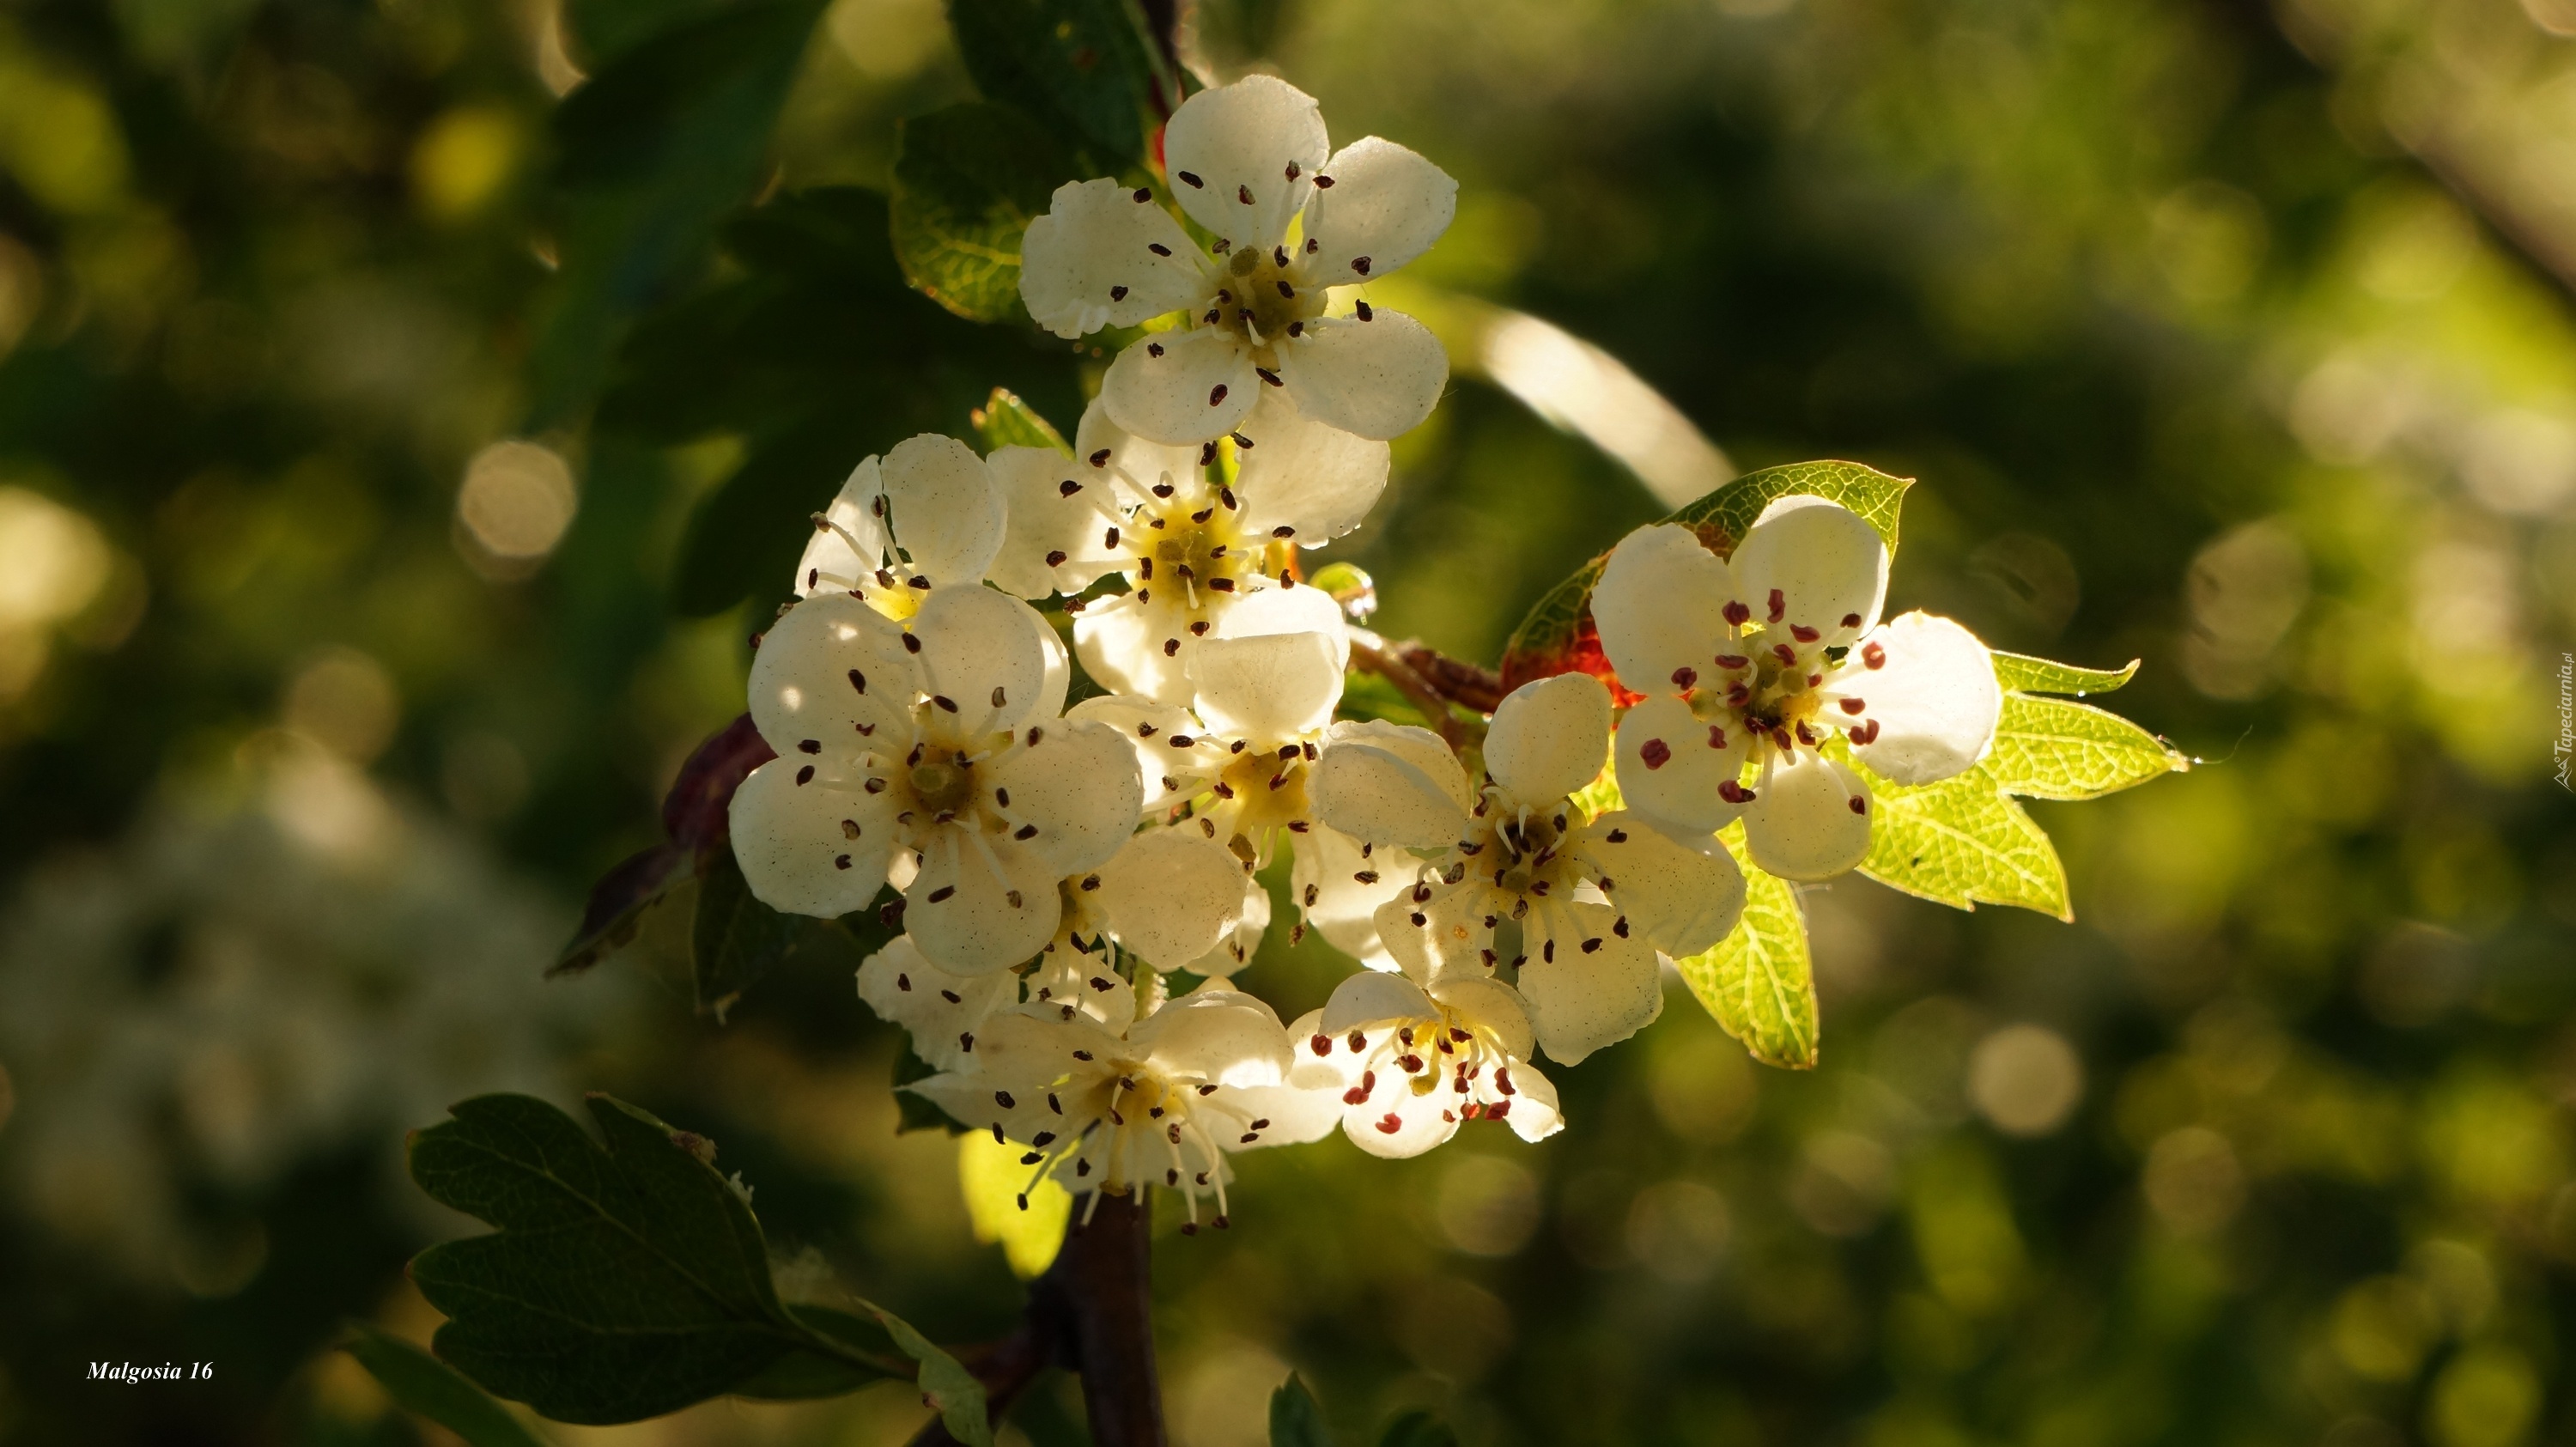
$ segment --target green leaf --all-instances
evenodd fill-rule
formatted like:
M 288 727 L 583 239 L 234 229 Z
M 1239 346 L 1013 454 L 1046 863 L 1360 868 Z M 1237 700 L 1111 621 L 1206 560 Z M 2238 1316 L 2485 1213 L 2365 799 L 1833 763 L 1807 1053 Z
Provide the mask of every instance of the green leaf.
M 1071 446 L 1053 425 L 1007 388 L 995 387 L 985 405 L 969 415 L 988 452 L 1007 446 L 1024 446 L 1050 448 L 1066 456 L 1073 454 Z
M 741 0 L 571 0 L 562 9 L 562 30 L 573 57 L 587 71 L 598 71 L 642 43 L 664 33 L 707 18 L 733 6 Z
M 1018 291 L 1021 240 L 1030 220 L 1046 211 L 1054 188 L 1072 176 L 1073 166 L 1053 137 L 1012 109 L 985 102 L 964 102 L 903 123 L 891 202 L 893 248 L 913 286 L 957 315 L 988 323 L 1024 314 Z
M 999 1243 L 1015 1276 L 1028 1281 L 1044 1273 L 1060 1250 L 1072 1208 L 1072 1196 L 1051 1172 L 1031 1182 L 1031 1168 L 1022 1162 L 1024 1147 L 1000 1142 L 985 1132 L 971 1131 L 958 1136 L 960 1185 L 976 1240 L 988 1244 Z
M 1401 1414 L 1391 1421 L 1379 1438 L 1377 1447 L 1458 1447 L 1458 1439 L 1454 1431 L 1428 1409 L 1416 1408 Z
M 860 1302 L 891 1335 L 897 1347 L 920 1364 L 917 1381 L 928 1404 L 938 1411 L 949 1434 L 969 1447 L 992 1447 L 993 1439 L 983 1384 L 955 1359 L 900 1318 L 870 1303 Z
M 1907 893 L 1969 910 L 1979 903 L 2017 905 L 2067 920 L 2073 919 L 2063 867 L 2048 837 L 2007 794 L 1988 761 L 1956 777 L 1932 785 L 1908 787 L 1872 777 L 1869 781 L 1875 813 L 1869 854 L 1860 867 L 1871 878 Z
M 1741 824 L 1730 825 L 1720 836 L 1744 874 L 1748 891 L 1742 919 L 1731 934 L 1708 952 L 1675 962 L 1684 980 L 1711 1015 L 1761 1062 L 1788 1069 L 1810 1069 L 1817 1063 L 1819 1043 L 1818 1007 L 1803 916 L 1792 885 L 1754 867 L 1746 855 Z
M 1153 119 L 1153 100 L 1160 69 L 1129 0 L 949 0 L 949 17 L 961 58 L 982 95 L 1018 105 L 1059 133 L 1117 163 L 1140 164 Z
M 2005 694 L 1993 747 L 1982 768 L 2000 789 L 2009 794 L 2052 800 L 2088 800 L 2132 787 L 2170 772 L 2188 771 L 2189 761 L 2146 730 L 2120 717 L 2085 705 L 2016 693 Z
M 1323 1419 L 1320 1407 L 1300 1378 L 1293 1374 L 1273 1393 L 1269 1407 L 1270 1447 L 1335 1447 L 1335 1438 Z
M 449 1429 L 471 1447 L 546 1447 L 545 1439 L 532 1432 L 496 1400 L 454 1369 L 414 1344 L 369 1325 L 352 1324 L 343 1347 L 371 1374 L 400 1408 Z
M 769 973 L 786 955 L 800 923 L 754 898 L 729 847 L 714 851 L 702 880 L 693 925 L 693 967 L 698 1012 L 717 1016 L 719 1023 L 741 993 Z
M 560 1421 L 599 1425 L 641 1420 L 764 1382 L 763 1374 L 792 1368 L 791 1357 L 809 1353 L 838 1367 L 827 1390 L 843 1390 L 875 1376 L 902 1374 L 892 1365 L 802 1321 L 781 1303 L 770 1272 L 766 1242 L 743 1194 L 713 1169 L 713 1145 L 606 1095 L 587 1098 L 605 1147 L 553 1105 L 527 1096 L 493 1094 L 453 1106 L 450 1121 L 415 1132 L 408 1142 L 410 1174 L 434 1200 L 500 1228 L 491 1234 L 436 1245 L 413 1259 L 409 1274 L 430 1303 L 449 1317 L 432 1341 L 437 1355 L 486 1389 Z
M 1898 543 L 1898 521 L 1904 493 L 1913 480 L 1895 478 L 1856 463 L 1820 460 L 1748 472 L 1661 520 L 1692 527 L 1712 550 L 1729 557 L 1762 510 L 1777 498 L 1797 494 L 1814 494 L 1845 505 L 1874 526 L 1893 555 Z M 1612 671 L 1602 657 L 1587 605 L 1604 559 L 1596 558 L 1544 595 L 1524 619 L 1506 645 L 1501 669 L 1507 689 L 1555 673 L 1579 669 L 1608 677 Z
M 1991 654 L 1998 680 L 2006 691 L 2082 695 L 2116 690 L 2131 680 L 2141 665 L 2137 659 L 2118 670 L 2092 670 L 2042 659 L 1997 651 Z
M 821 0 L 741 0 L 651 31 L 631 40 L 556 109 L 554 120 L 560 273 L 541 308 L 531 361 L 536 385 L 528 426 L 533 430 L 568 422 L 586 407 L 606 377 L 609 359 L 637 313 L 693 273 L 721 216 L 757 190 L 779 111 L 823 5 Z M 695 6 L 656 5 L 674 18 Z

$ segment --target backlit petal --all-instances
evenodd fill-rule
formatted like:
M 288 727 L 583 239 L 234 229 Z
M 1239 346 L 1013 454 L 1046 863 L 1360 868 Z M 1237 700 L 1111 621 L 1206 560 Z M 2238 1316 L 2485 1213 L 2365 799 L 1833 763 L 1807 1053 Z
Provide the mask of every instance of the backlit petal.
M 1239 426 L 1257 401 L 1261 386 L 1252 357 L 1240 334 L 1216 326 L 1200 325 L 1154 334 L 1125 348 L 1112 363 L 1103 381 L 1101 399 L 1113 419 L 1127 431 L 1166 444 L 1196 444 L 1219 437 Z
M 1183 969 L 1216 948 L 1220 940 L 1241 921 L 1245 898 L 1244 869 L 1231 851 L 1192 828 L 1155 827 L 1134 835 L 1099 871 L 1101 904 L 1120 943 L 1160 971 Z
M 749 678 L 749 708 L 764 740 L 783 756 L 848 755 L 868 745 L 859 728 L 882 730 L 878 738 L 911 737 L 911 708 L 924 681 L 918 661 L 904 647 L 901 627 L 847 593 L 822 593 L 799 603 L 769 628 L 753 657 Z
M 1660 1015 L 1664 996 L 1657 952 L 1639 933 L 1622 939 L 1612 929 L 1613 909 L 1603 906 L 1580 905 L 1548 912 L 1550 925 L 1560 927 L 1547 934 L 1518 972 L 1519 989 L 1528 1003 L 1539 1044 L 1551 1060 L 1571 1066 L 1599 1048 L 1628 1038 Z
M 1285 389 L 1264 387 L 1252 412 L 1235 431 L 1251 446 L 1239 449 L 1240 471 L 1234 485 L 1245 506 L 1238 524 L 1252 537 L 1276 537 L 1280 528 L 1301 547 L 1317 547 L 1358 527 L 1382 495 L 1389 476 L 1391 449 L 1385 441 L 1365 438 L 1304 416 Z
M 1003 499 L 983 461 L 960 440 L 937 434 L 920 434 L 894 446 L 881 462 L 888 535 L 910 564 L 899 572 L 908 580 L 926 578 L 933 584 L 979 584 L 1001 545 L 1005 519 Z
M 1062 184 L 1053 194 L 1048 212 L 1031 221 L 1021 242 L 1020 293 L 1034 321 L 1063 338 L 1075 339 L 1110 326 L 1128 327 L 1199 302 L 1213 290 L 1196 247 L 1169 212 L 1112 178 Z
M 1163 153 L 1173 195 L 1191 218 L 1219 237 L 1265 249 L 1284 237 L 1289 222 L 1313 190 L 1313 175 L 1329 158 L 1329 138 L 1315 99 L 1274 77 L 1254 75 L 1194 94 L 1178 108 L 1164 130 Z
M 1488 774 L 1519 802 L 1544 808 L 1591 783 L 1606 765 L 1612 724 L 1612 701 L 1606 686 L 1586 673 L 1565 673 L 1526 684 L 1506 696 L 1494 711 L 1483 754 Z
M 1455 215 L 1457 182 L 1432 162 L 1400 144 L 1369 136 L 1344 148 L 1332 157 L 1325 171 L 1335 183 L 1328 189 L 1318 189 L 1306 203 L 1304 233 L 1317 247 L 1300 260 L 1303 275 L 1320 285 L 1349 285 L 1384 276 L 1423 254 L 1445 231 Z
M 1888 551 L 1875 529 L 1847 508 L 1825 499 L 1803 494 L 1776 498 L 1758 517 L 1731 558 L 1736 578 L 1755 621 L 1771 623 L 1771 596 L 1779 594 L 1782 615 L 1774 626 L 1801 625 L 1817 629 L 1827 647 L 1852 643 L 1876 621 L 1884 599 L 1889 567 Z
M 1633 934 L 1678 958 L 1699 953 L 1722 941 L 1740 919 L 1747 889 L 1740 870 L 1714 835 L 1685 836 L 1636 811 L 1606 812 L 1585 828 L 1573 846 L 1575 853 L 1611 882 L 1608 896 L 1615 911 L 1626 919 Z
M 1343 676 L 1330 637 L 1315 632 L 1201 640 L 1191 661 L 1199 716 L 1218 733 L 1248 740 L 1257 748 L 1303 738 L 1324 726 L 1340 698 Z
M 1030 625 L 1036 612 L 1021 600 L 978 584 L 936 588 L 910 623 L 909 631 L 919 643 L 926 693 L 954 702 L 959 720 L 975 722 L 974 733 L 1006 731 L 1037 715 L 1047 695 L 1048 649 Z
M 991 772 L 995 795 L 1008 794 L 1005 815 L 1020 822 L 1011 841 L 1040 854 L 1053 878 L 1068 877 L 1104 866 L 1126 843 L 1142 811 L 1142 787 L 1135 753 L 1117 731 L 1106 724 L 1063 721 L 1043 725 L 1040 742 L 1011 751 Z
M 973 1057 L 962 1045 L 998 1007 L 1018 1003 L 1019 980 L 1007 971 L 954 976 L 927 959 L 907 934 L 866 958 L 856 975 L 859 995 L 880 1017 L 904 1027 L 912 1037 L 915 1052 L 932 1065 L 944 1070 L 964 1069 Z
M 1871 824 L 1869 792 L 1858 776 L 1846 766 L 1801 749 L 1771 770 L 1756 799 L 1744 811 L 1748 854 L 1755 866 L 1781 878 L 1800 881 L 1821 881 L 1849 871 L 1868 854 Z
M 1372 319 L 1320 317 L 1306 323 L 1302 336 L 1278 342 L 1279 372 L 1288 393 L 1305 416 L 1364 438 L 1387 440 L 1407 432 L 1427 418 L 1447 386 L 1448 366 L 1445 350 L 1429 330 L 1406 314 L 1373 308 Z
M 746 884 L 758 900 L 785 913 L 830 918 L 867 908 L 884 885 L 889 858 L 898 841 L 890 807 L 863 791 L 863 775 L 793 753 L 762 765 L 744 780 L 728 806 L 732 846 Z
M 1708 550 L 1689 528 L 1664 523 L 1630 532 L 1612 551 L 1593 590 L 1590 605 L 1604 651 L 1622 683 L 1630 692 L 1674 695 L 1707 679 L 1714 686 L 1719 671 L 1714 658 L 1733 652 L 1724 608 L 1737 590 L 1727 563 Z
M 1017 846 L 1005 836 L 974 837 L 971 827 L 961 822 L 933 830 L 922 848 L 921 870 L 906 893 L 905 925 L 922 952 L 945 968 L 960 974 L 1006 969 L 1034 958 L 1054 934 L 1060 917 L 1058 878 L 1042 851 Z
M 1626 805 L 1693 835 L 1712 833 L 1737 817 L 1742 807 L 1721 795 L 1722 786 L 1737 779 L 1745 763 L 1745 741 L 1741 734 L 1713 735 L 1713 726 L 1698 719 L 1685 703 L 1670 697 L 1655 697 L 1636 705 L 1619 723 L 1615 741 L 1616 778 Z M 1724 747 L 1711 747 L 1712 736 L 1724 739 Z
M 1957 622 L 1917 611 L 1904 614 L 1873 632 L 1868 642 L 1883 648 L 1884 666 L 1868 669 L 1864 650 L 1856 650 L 1832 685 L 1839 693 L 1864 699 L 1867 718 L 1879 731 L 1869 744 L 1855 746 L 1854 756 L 1871 771 L 1900 784 L 1919 785 L 1950 778 L 1976 765 L 1991 747 L 1999 715 L 2001 694 L 1988 648 Z

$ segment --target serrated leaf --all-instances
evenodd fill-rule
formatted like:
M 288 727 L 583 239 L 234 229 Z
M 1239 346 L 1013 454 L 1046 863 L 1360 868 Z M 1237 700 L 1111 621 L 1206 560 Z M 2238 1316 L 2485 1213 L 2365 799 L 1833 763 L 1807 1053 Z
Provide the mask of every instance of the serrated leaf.
M 899 1317 L 871 1303 L 859 1302 L 889 1332 L 897 1347 L 920 1364 L 917 1380 L 926 1402 L 938 1411 L 949 1434 L 968 1447 L 992 1447 L 993 1438 L 983 1384 L 954 1358 Z
M 1377 1447 L 1458 1447 L 1459 1440 L 1455 1432 L 1428 1409 L 1416 1408 L 1402 1413 L 1390 1422 L 1378 1440 Z
M 371 1326 L 353 1323 L 342 1347 L 368 1371 L 401 1409 L 447 1428 L 471 1447 L 547 1447 L 546 1441 L 523 1424 L 500 1403 L 453 1368 L 416 1345 Z
M 891 197 L 893 247 L 909 280 L 924 294 L 960 316 L 989 323 L 1024 314 L 1018 291 L 1021 241 L 1031 219 L 1045 212 L 1056 185 L 1072 178 L 1073 166 L 1053 137 L 1015 110 L 987 102 L 964 102 L 903 123 Z
M 951 0 L 947 11 L 960 56 L 980 92 L 986 97 L 1014 104 L 1110 161 L 1141 163 L 1153 113 L 1152 98 L 1159 70 L 1129 0 Z
M 1319 1405 L 1299 1377 L 1293 1374 L 1272 1394 L 1269 1409 L 1269 1447 L 1336 1447 L 1336 1440 L 1324 1420 Z
M 1746 855 L 1741 824 L 1730 825 L 1719 837 L 1742 870 L 1747 887 L 1743 916 L 1730 936 L 1703 954 L 1675 961 L 1684 981 L 1722 1027 L 1763 1063 L 1790 1069 L 1812 1069 L 1819 1056 L 1819 1019 L 1808 940 L 1802 912 L 1791 884 L 1754 867 Z
M 890 1370 L 887 1364 L 799 1321 L 781 1302 L 771 1276 L 766 1243 L 747 1202 L 712 1166 L 712 1145 L 606 1095 L 587 1098 L 604 1141 L 595 1141 L 556 1106 L 527 1096 L 493 1095 L 453 1106 L 450 1120 L 414 1133 L 408 1144 L 410 1174 L 434 1200 L 499 1228 L 491 1234 L 444 1243 L 415 1256 L 409 1274 L 430 1303 L 449 1317 L 432 1340 L 436 1354 L 482 1387 L 560 1421 L 604 1426 L 661 1415 L 758 1381 L 797 1353 L 813 1354 L 839 1365 L 837 1391 Z
M 2141 665 L 2137 659 L 2118 670 L 2093 670 L 2033 657 L 1997 651 L 1991 654 L 1998 681 L 2005 690 L 2027 693 L 2086 695 L 2116 690 L 2131 680 Z
M 1904 492 L 1913 480 L 1895 478 L 1854 462 L 1821 461 L 1786 465 L 1744 474 L 1661 520 L 1692 527 L 1720 556 L 1729 556 L 1764 508 L 1780 497 L 1803 493 L 1821 496 L 1849 507 L 1880 533 L 1892 555 L 1898 544 L 1898 522 Z M 1519 625 L 1506 646 L 1501 670 L 1506 689 L 1556 673 L 1580 670 L 1611 678 L 1589 615 L 1588 600 L 1604 559 L 1596 558 L 1544 595 Z
M 1000 1243 L 1013 1273 L 1025 1281 L 1043 1274 L 1059 1252 L 1071 1213 L 1073 1196 L 1049 1173 L 1031 1182 L 1032 1168 L 1023 1162 L 1025 1147 L 996 1141 L 989 1133 L 970 1131 L 958 1137 L 960 1185 L 976 1240 L 986 1244 Z
M 1016 394 L 1003 387 L 995 387 L 985 405 L 972 412 L 970 418 L 988 452 L 1007 446 L 1044 447 L 1070 457 L 1071 446 L 1053 424 L 1030 407 Z
M 1982 767 L 2000 789 L 2012 795 L 2053 800 L 2084 800 L 2123 790 L 2168 773 L 2187 771 L 2189 760 L 2131 721 L 2086 705 L 2016 693 L 2005 694 L 1992 750 Z
M 1868 876 L 1901 891 L 1968 910 L 1980 903 L 2013 905 L 2072 920 L 2064 869 L 2048 837 L 2007 794 L 1986 763 L 1957 776 L 1932 785 L 1909 787 L 1870 777 L 1874 814 L 1870 851 L 1860 868 Z
M 722 1018 L 734 1001 L 784 960 L 800 922 L 765 905 L 753 895 L 729 847 L 716 850 L 706 863 L 693 924 L 693 971 L 698 1012 Z

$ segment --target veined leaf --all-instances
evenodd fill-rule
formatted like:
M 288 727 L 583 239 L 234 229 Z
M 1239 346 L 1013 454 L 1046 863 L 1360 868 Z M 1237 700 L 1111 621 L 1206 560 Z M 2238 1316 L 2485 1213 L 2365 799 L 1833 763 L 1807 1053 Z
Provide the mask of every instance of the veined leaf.
M 1871 778 L 1874 814 L 1869 855 L 1860 867 L 1868 876 L 1901 891 L 1968 910 L 1980 903 L 2018 905 L 2069 921 L 2073 919 L 2063 867 L 2048 837 L 2006 792 L 1989 761 L 1954 778 L 1926 786 L 1910 787 Z
M 1293 1374 L 1272 1394 L 1269 1409 L 1269 1447 L 1337 1447 L 1336 1440 L 1323 1418 L 1319 1405 L 1300 1378 Z
M 354 1323 L 343 1346 L 404 1410 L 448 1428 L 471 1447 L 546 1447 L 545 1440 L 529 1429 L 496 1400 L 457 1371 L 418 1346 L 372 1326 Z
M 493 1233 L 434 1246 L 413 1259 L 409 1274 L 431 1304 L 449 1316 L 432 1341 L 438 1356 L 486 1389 L 563 1422 L 613 1424 L 661 1415 L 720 1394 L 795 1381 L 807 1395 L 844 1391 L 901 1369 L 799 1319 L 778 1297 L 761 1230 L 742 1194 L 715 1171 L 712 1144 L 604 1095 L 588 1097 L 605 1146 L 553 1105 L 527 1096 L 493 1094 L 453 1106 L 450 1121 L 415 1132 L 408 1143 L 411 1175 L 433 1199 L 498 1227 Z
M 1996 651 L 1992 656 L 1998 680 L 2005 690 L 2029 693 L 2085 695 L 2116 690 L 2131 680 L 2141 664 L 2135 659 L 2119 670 L 2093 670 L 2033 657 Z
M 895 251 L 912 285 L 957 315 L 991 323 L 1022 313 L 1018 291 L 1021 239 L 1031 219 L 1045 211 L 1055 186 L 1072 177 L 1072 165 L 1055 139 L 1016 111 L 987 102 L 966 102 L 904 122 L 895 168 L 890 221 Z
M 753 895 L 729 847 L 708 861 L 693 922 L 693 966 L 698 1012 L 715 1015 L 719 1023 L 740 994 L 769 973 L 784 958 L 794 940 L 799 922 L 769 907 Z
M 1764 507 L 1782 496 L 1812 494 L 1841 503 L 1872 524 L 1893 554 L 1897 546 L 1899 511 L 1910 479 L 1898 479 L 1853 462 L 1823 461 L 1786 465 L 1744 474 L 1662 520 L 1692 527 L 1715 552 L 1729 557 Z M 1541 598 L 1517 628 L 1506 647 L 1501 670 L 1506 689 L 1556 673 L 1579 670 L 1610 678 L 1589 614 L 1588 601 L 1603 560 L 1596 558 Z
M 949 1434 L 968 1447 L 992 1447 L 993 1439 L 984 1386 L 950 1354 L 933 1343 L 899 1317 L 870 1303 L 860 1303 L 887 1331 L 899 1349 L 919 1363 L 917 1382 L 927 1403 L 937 1409 Z
M 1050 448 L 1063 455 L 1071 456 L 1071 446 L 1053 424 L 1030 407 L 1016 394 L 1003 387 L 995 387 L 984 406 L 973 411 L 969 416 L 988 452 L 1007 446 L 1025 446 Z
M 1152 120 L 1152 94 L 1159 81 L 1155 53 L 1149 48 L 1130 0 L 949 0 L 948 13 L 960 56 L 981 94 L 1021 106 L 1053 129 L 1114 163 L 1141 163 Z
M 1014 1274 L 1026 1281 L 1044 1273 L 1059 1251 L 1072 1210 L 1072 1196 L 1050 1173 L 1031 1183 L 1031 1167 L 1022 1163 L 1023 1147 L 996 1141 L 989 1133 L 970 1131 L 958 1136 L 960 1182 L 974 1235 L 980 1243 L 999 1243 Z
M 2166 773 L 2187 771 L 2189 761 L 2144 729 L 2113 714 L 2081 704 L 2007 692 L 1992 749 L 1981 768 L 2005 794 L 2053 800 L 2088 800 L 2134 786 Z
M 1710 951 L 1675 962 L 1687 985 L 1718 1022 L 1762 1063 L 1790 1069 L 1811 1069 L 1818 1060 L 1819 1022 L 1808 941 L 1802 913 L 1791 884 L 1754 867 L 1747 856 L 1740 822 L 1719 834 L 1745 876 L 1747 893 L 1743 916 L 1734 931 Z

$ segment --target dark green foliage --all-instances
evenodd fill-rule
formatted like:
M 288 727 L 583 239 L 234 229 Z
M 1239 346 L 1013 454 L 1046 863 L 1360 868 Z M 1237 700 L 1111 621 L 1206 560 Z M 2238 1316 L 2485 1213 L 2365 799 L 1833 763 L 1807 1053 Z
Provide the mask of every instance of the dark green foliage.
M 1293 1374 L 1272 1394 L 1269 1410 L 1270 1447 L 1336 1447 L 1335 1439 L 1323 1419 L 1320 1407 L 1302 1381 Z
M 891 235 L 896 254 L 912 284 L 955 314 L 973 321 L 994 322 L 1026 317 L 1018 292 L 1021 238 L 1031 220 L 1044 213 L 1055 187 L 1074 178 L 1074 167 L 1050 135 L 1015 109 L 986 102 L 966 102 L 905 122 L 894 174 Z
M 470 1447 L 545 1447 L 545 1440 L 526 1428 L 498 1402 L 458 1372 L 417 1346 L 376 1328 L 357 1323 L 344 1346 L 403 1409 L 450 1429 Z
M 982 94 L 1018 107 L 1108 161 L 1131 164 L 1143 160 L 1145 135 L 1160 120 L 1154 93 L 1165 82 L 1155 53 L 1144 37 L 1132 0 L 950 0 L 949 17 L 960 54 Z
M 773 909 L 752 895 L 730 848 L 716 850 L 705 867 L 692 927 L 692 961 L 698 1011 L 721 1020 L 735 999 L 777 966 L 792 947 L 802 921 Z
M 643 1419 L 741 1388 L 765 1395 L 816 1395 L 850 1389 L 891 1370 L 881 1357 L 800 1318 L 780 1301 L 759 1226 L 742 1194 L 714 1170 L 714 1145 L 606 1096 L 588 1098 L 606 1149 L 555 1107 L 527 1096 L 484 1096 L 453 1107 L 452 1120 L 414 1133 L 409 1148 L 412 1177 L 433 1199 L 500 1228 L 495 1233 L 435 1246 L 414 1259 L 410 1274 L 426 1298 L 449 1317 L 432 1342 L 439 1356 L 491 1391 L 561 1421 L 599 1425 Z

